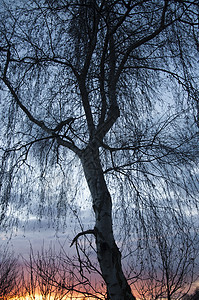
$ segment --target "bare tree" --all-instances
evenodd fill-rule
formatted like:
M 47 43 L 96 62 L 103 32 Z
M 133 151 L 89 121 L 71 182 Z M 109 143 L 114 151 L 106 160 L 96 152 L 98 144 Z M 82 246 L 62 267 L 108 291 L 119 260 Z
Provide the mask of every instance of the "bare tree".
M 6 246 L 6 248 L 1 248 L 0 255 L 0 299 L 8 299 L 16 297 L 21 295 L 21 268 L 17 258 L 14 257 L 13 253 L 9 251 Z
M 26 203 L 31 213 L 30 199 L 42 199 L 36 209 L 38 216 L 53 215 L 57 206 L 59 216 L 65 214 L 69 202 L 67 175 L 68 170 L 75 170 L 73 174 L 77 174 L 75 166 L 79 164 L 78 172 L 82 171 L 90 192 L 95 219 L 94 227 L 83 230 L 75 239 L 83 235 L 91 234 L 95 236 L 97 256 L 103 278 L 107 286 L 110 299 L 135 299 L 122 268 L 121 257 L 122 245 L 126 244 L 130 245 L 132 240 L 148 238 L 148 221 L 152 216 L 155 207 L 163 220 L 170 211 L 177 226 L 179 218 L 191 222 L 191 217 L 198 208 L 197 195 L 198 191 L 197 176 L 198 137 L 197 116 L 198 100 L 197 71 L 198 41 L 197 35 L 199 6 L 196 0 L 165 0 L 157 1 L 139 0 L 119 1 L 89 0 L 55 1 L 35 0 L 1 1 L 1 23 L 0 27 L 1 39 L 0 51 L 1 71 L 1 107 L 3 118 L 1 125 L 2 142 L 1 147 L 1 176 L 2 202 L 1 225 L 5 226 L 8 208 L 21 213 Z M 129 238 L 129 231 L 135 237 Z
M 38 289 L 38 275 L 35 271 L 35 267 L 33 254 L 31 250 L 30 252 L 29 259 L 28 261 L 24 260 L 23 271 L 22 281 L 23 283 L 23 294 L 25 299 L 28 296 L 30 299 L 35 300 L 36 298 L 37 293 Z
M 31 247 L 30 255 L 28 260 L 24 260 L 25 264 L 23 285 L 25 289 L 25 295 L 35 300 L 36 294 L 41 295 L 42 299 L 50 299 L 59 300 L 67 298 L 75 299 L 81 297 L 92 297 L 92 299 L 107 299 L 105 295 L 106 291 L 100 287 L 100 280 L 98 285 L 93 281 L 97 279 L 95 275 L 95 279 L 91 277 L 91 270 L 94 273 L 99 273 L 96 263 L 92 263 L 86 250 L 80 247 L 79 252 L 83 250 L 84 256 L 82 259 L 76 256 L 70 257 L 62 246 L 60 251 L 56 251 L 51 245 L 47 250 L 43 247 L 41 251 L 36 253 L 35 255 Z M 97 277 L 101 280 L 101 274 Z M 81 267 L 78 265 L 81 260 Z
M 191 284 L 198 279 L 198 237 L 190 229 L 188 224 L 181 223 L 181 230 L 172 224 L 168 225 L 171 220 L 167 220 L 163 223 L 159 223 L 158 217 L 156 224 L 151 224 L 151 234 L 150 239 L 146 242 L 142 242 L 142 249 L 139 249 L 138 254 L 138 259 L 140 264 L 147 264 L 139 275 L 139 279 L 135 284 L 136 289 L 140 295 L 140 299 L 146 300 L 147 299 L 183 299 L 184 294 L 190 292 Z M 166 226 L 167 230 L 163 227 Z

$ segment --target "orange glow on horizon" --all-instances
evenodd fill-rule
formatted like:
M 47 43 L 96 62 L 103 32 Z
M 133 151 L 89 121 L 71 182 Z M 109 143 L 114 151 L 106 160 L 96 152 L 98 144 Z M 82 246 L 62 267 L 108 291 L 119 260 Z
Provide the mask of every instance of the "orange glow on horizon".
M 38 294 L 37 294 L 30 296 L 30 295 L 25 296 L 21 296 L 17 297 L 9 298 L 11 300 L 44 300 L 42 299 L 50 300 L 59 299 L 57 294 L 54 296 L 51 294 L 43 296 Z M 98 298 L 89 296 L 78 294 L 80 295 L 74 296 L 75 295 L 68 296 L 64 296 L 60 298 L 60 299 L 64 300 L 95 300 Z M 141 298 L 137 298 L 137 296 L 135 292 L 133 292 L 133 294 L 138 300 Z M 99 295 L 98 296 L 99 298 Z
M 64 296 L 60 298 L 63 300 L 96 300 L 96 298 L 90 296 L 86 296 L 85 294 L 85 296 L 79 295 L 80 296 L 76 295 L 78 296 Z M 23 296 L 10 298 L 10 300 L 40 300 L 44 299 L 44 296 L 37 294 L 33 296 Z M 46 294 L 45 299 L 49 300 L 53 300 L 56 299 L 56 296 L 51 295 L 47 295 Z

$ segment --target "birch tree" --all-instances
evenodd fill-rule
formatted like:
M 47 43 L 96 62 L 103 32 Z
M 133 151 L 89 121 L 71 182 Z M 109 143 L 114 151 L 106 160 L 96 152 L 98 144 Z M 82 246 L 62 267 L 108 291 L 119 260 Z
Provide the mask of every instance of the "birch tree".
M 29 213 L 33 210 L 32 199 L 38 199 L 38 217 L 54 214 L 54 207 L 58 208 L 57 213 L 59 217 L 64 216 L 70 203 L 67 180 L 73 175 L 82 172 L 81 178 L 86 181 L 90 192 L 95 221 L 94 227 L 82 231 L 74 238 L 74 242 L 82 236 L 91 234 L 95 237 L 97 257 L 103 278 L 107 286 L 108 294 L 111 300 L 135 299 L 122 267 L 121 254 L 125 243 L 129 248 L 136 242 L 144 241 L 149 237 L 148 222 L 154 214 L 158 214 L 163 220 L 169 215 L 177 227 L 179 220 L 191 221 L 198 208 L 197 194 L 198 118 L 198 19 L 199 4 L 197 0 L 162 0 L 158 1 L 136 0 L 107 1 L 97 0 L 46 1 L 42 0 L 1 0 L 0 46 L 1 80 L 1 166 L 1 225 L 6 227 L 11 213 L 14 221 L 18 223 L 20 213 L 25 205 L 29 208 Z

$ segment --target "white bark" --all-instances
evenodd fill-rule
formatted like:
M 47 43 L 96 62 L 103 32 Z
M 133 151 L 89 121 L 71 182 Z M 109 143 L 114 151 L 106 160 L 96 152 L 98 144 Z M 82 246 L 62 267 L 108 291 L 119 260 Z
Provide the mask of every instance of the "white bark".
M 131 290 L 123 273 L 121 263 L 121 254 L 115 242 L 113 233 L 112 224 L 112 202 L 110 194 L 107 187 L 100 162 L 98 150 L 94 150 L 88 147 L 84 152 L 81 158 L 83 166 L 86 179 L 92 196 L 93 202 L 93 207 L 95 214 L 96 222 L 95 227 L 96 241 L 97 255 L 103 277 L 106 283 L 109 296 L 112 300 L 135 300 L 135 298 L 132 294 Z

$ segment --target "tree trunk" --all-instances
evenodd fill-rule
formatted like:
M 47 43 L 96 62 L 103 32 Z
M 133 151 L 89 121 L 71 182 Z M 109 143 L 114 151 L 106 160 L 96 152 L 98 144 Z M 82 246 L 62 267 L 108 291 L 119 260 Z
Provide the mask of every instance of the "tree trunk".
M 99 155 L 99 150 L 94 150 L 88 146 L 84 152 L 81 158 L 83 166 L 86 179 L 92 196 L 96 222 L 95 226 L 97 255 L 103 278 L 107 286 L 108 293 L 111 300 L 135 300 L 135 298 L 132 294 L 131 289 L 127 282 L 122 270 L 121 259 L 121 254 L 115 242 L 113 234 L 112 223 L 112 202 L 111 197 L 106 184 L 100 160 Z

